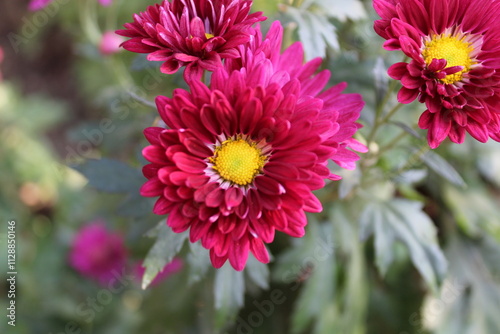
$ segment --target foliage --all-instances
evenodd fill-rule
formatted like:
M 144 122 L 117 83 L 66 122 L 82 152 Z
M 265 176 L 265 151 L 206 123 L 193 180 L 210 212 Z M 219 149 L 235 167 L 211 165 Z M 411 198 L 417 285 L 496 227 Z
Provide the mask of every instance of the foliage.
M 17 55 L 10 44 L 2 46 L 8 57 L 21 59 L 17 71 L 31 59 L 44 57 L 38 49 L 44 36 L 63 34 L 73 53 L 64 54 L 68 65 L 65 82 L 50 82 L 37 93 L 30 93 L 29 79 L 15 78 L 3 67 L 4 81 L 0 82 L 0 217 L 17 222 L 17 308 L 16 328 L 0 322 L 1 333 L 56 333 L 80 329 L 82 333 L 344 333 L 445 334 L 500 333 L 500 281 L 500 145 L 494 141 L 483 144 L 468 139 L 461 145 L 448 143 L 430 151 L 423 131 L 414 126 L 424 106 L 416 102 L 402 107 L 394 102 L 397 83 L 387 78 L 387 67 L 399 60 L 383 51 L 382 40 L 371 31 L 375 16 L 369 1 L 263 1 L 254 1 L 254 10 L 263 10 L 270 20 L 279 19 L 288 24 L 285 45 L 299 39 L 304 45 L 307 59 L 325 57 L 324 67 L 332 71 L 331 85 L 347 80 L 350 92 L 361 93 L 366 102 L 357 139 L 369 147 L 353 171 L 331 170 L 344 178 L 339 182 L 331 182 L 315 193 L 324 205 L 321 213 L 309 215 L 305 237 L 296 239 L 279 233 L 269 249 L 273 256 L 269 265 L 261 263 L 251 256 L 244 271 L 236 272 L 228 263 L 218 270 L 211 266 L 208 251 L 198 243 L 189 243 L 189 232 L 175 233 L 165 224 L 166 218 L 152 214 L 153 200 L 138 193 L 145 180 L 139 168 L 145 164 L 140 152 L 146 144 L 142 130 L 158 122 L 153 100 L 158 94 L 169 96 L 176 87 L 186 88 L 181 72 L 171 76 L 159 74 L 159 64 L 127 52 L 104 57 L 98 51 L 99 36 L 104 28 L 114 30 L 146 7 L 144 2 L 118 2 L 104 9 L 91 0 L 60 5 L 49 21 L 23 42 Z M 105 220 L 108 227 L 122 232 L 129 252 L 128 270 L 116 292 L 80 276 L 68 265 L 67 256 L 71 242 L 81 225 L 98 218 Z M 159 285 L 150 284 L 161 269 L 175 257 L 183 259 L 184 268 Z M 23 24 L 9 32 L 22 36 L 38 14 L 22 12 Z M 58 93 L 62 86 L 74 84 L 79 88 L 63 98 Z M 142 262 L 146 269 L 143 277 L 136 277 L 132 268 Z M 2 256 L 0 277 L 7 278 L 7 260 Z M 5 223 L 0 234 L 2 251 L 6 249 Z M 8 306 L 2 295 L 2 310 Z

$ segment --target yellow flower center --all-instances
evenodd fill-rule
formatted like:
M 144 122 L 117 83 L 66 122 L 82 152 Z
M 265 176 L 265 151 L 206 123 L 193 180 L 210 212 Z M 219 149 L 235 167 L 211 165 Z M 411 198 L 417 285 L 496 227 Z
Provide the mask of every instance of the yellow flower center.
M 209 33 L 205 33 L 205 37 L 208 39 L 210 39 L 214 37 L 214 35 Z
M 228 139 L 215 149 L 214 156 L 209 159 L 213 164 L 213 169 L 217 171 L 220 176 L 225 180 L 241 186 L 246 186 L 253 182 L 254 177 L 260 173 L 266 161 L 266 156 L 262 154 L 261 150 L 257 148 L 255 143 L 250 143 L 245 140 L 240 138 Z
M 470 43 L 464 41 L 464 37 L 460 39 L 452 36 L 443 36 L 439 35 L 434 37 L 425 43 L 425 48 L 422 54 L 427 65 L 430 65 L 433 59 L 444 59 L 448 62 L 446 68 L 456 66 L 463 66 L 463 70 L 449 75 L 442 79 L 440 79 L 443 83 L 452 84 L 462 79 L 462 74 L 468 72 L 470 68 L 474 63 L 469 54 L 474 50 Z

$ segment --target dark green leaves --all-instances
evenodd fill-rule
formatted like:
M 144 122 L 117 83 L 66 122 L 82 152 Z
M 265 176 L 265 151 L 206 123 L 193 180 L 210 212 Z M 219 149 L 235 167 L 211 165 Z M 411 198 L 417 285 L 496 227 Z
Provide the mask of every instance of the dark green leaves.
M 99 160 L 88 159 L 85 163 L 78 165 L 72 167 L 84 175 L 89 181 L 89 185 L 90 185 L 98 190 L 111 193 L 132 192 L 138 192 L 140 186 L 144 183 L 145 179 L 139 171 L 119 161 L 104 158 Z
M 389 201 L 371 201 L 367 203 L 361 215 L 360 220 L 362 231 L 364 238 L 374 233 L 375 241 L 376 263 L 382 275 L 384 275 L 394 260 L 394 247 L 396 242 L 401 242 L 406 245 L 413 263 L 432 290 L 437 291 L 438 285 L 446 272 L 447 264 L 436 238 L 436 229 L 429 217 L 422 210 L 422 203 L 401 199 L 393 199 Z
M 188 233 L 176 233 L 172 231 L 170 227 L 166 225 L 164 220 L 153 229 L 147 233 L 147 236 L 152 237 L 156 236 L 157 239 L 145 258 L 143 265 L 146 269 L 142 283 L 142 288 L 146 289 L 159 272 L 162 270 L 167 263 L 171 262 L 175 255 L 179 252 L 188 236 Z
M 466 185 L 465 182 L 455 169 L 443 158 L 437 154 L 431 151 L 427 151 L 427 152 L 421 155 L 421 159 L 430 169 L 450 182 L 465 189 Z
M 214 289 L 215 305 L 216 311 L 215 327 L 219 329 L 223 327 L 226 323 L 235 319 L 239 309 L 243 306 L 245 289 L 244 278 L 243 272 L 237 271 L 232 268 L 228 262 L 223 267 L 217 270 L 215 276 Z

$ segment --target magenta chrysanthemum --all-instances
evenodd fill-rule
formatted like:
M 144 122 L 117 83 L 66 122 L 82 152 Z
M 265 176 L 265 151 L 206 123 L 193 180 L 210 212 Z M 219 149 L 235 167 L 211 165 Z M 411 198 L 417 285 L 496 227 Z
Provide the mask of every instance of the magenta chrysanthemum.
M 125 265 L 127 252 L 120 234 L 111 232 L 107 230 L 102 222 L 97 221 L 89 224 L 80 229 L 74 239 L 69 257 L 69 262 L 72 267 L 84 276 L 97 280 L 100 284 L 105 285 L 109 284 L 118 278 L 122 276 Z
M 340 178 L 330 172 L 327 164 L 329 159 L 346 168 L 353 168 L 358 157 L 348 146 L 364 151 L 365 147 L 351 138 L 360 126 L 356 123 L 364 103 L 359 94 L 341 94 L 346 84 L 341 84 L 320 93 L 329 79 L 329 71 L 324 71 L 314 75 L 321 62 L 316 60 L 303 65 L 303 52 L 300 42 L 272 61 L 268 57 L 272 52 L 264 53 L 259 46 L 273 44 L 267 40 L 258 44 L 245 63 L 253 65 L 236 70 L 220 68 L 213 73 L 210 88 L 197 80 L 190 83 L 191 93 L 181 89 L 175 90 L 172 98 L 158 97 L 156 101 L 160 115 L 169 128 L 152 127 L 145 129 L 145 136 L 151 144 L 143 150 L 144 157 L 151 162 L 142 169 L 148 180 L 141 189 L 142 196 L 159 197 L 154 207 L 155 214 L 168 214 L 167 223 L 176 233 L 189 230 L 191 243 L 201 239 L 201 244 L 210 251 L 211 263 L 219 269 L 227 260 L 237 270 L 243 270 L 250 250 L 260 262 L 269 263 L 269 257 L 265 244 L 273 241 L 276 229 L 297 238 L 303 236 L 307 221 L 305 212 L 321 212 L 321 204 L 311 191 L 324 187 L 325 179 L 336 180 Z M 269 35 L 281 40 L 282 26 L 275 25 Z
M 419 127 L 428 130 L 428 141 L 431 148 L 436 148 L 448 136 L 454 143 L 463 143 L 466 132 L 482 143 L 491 138 L 500 142 L 500 20 L 500 2 L 491 0 L 443 0 L 439 1 L 425 0 L 374 0 L 374 8 L 382 19 L 375 22 L 375 31 L 386 40 L 384 47 L 389 50 L 402 50 L 410 59 L 409 63 L 402 62 L 392 65 L 388 71 L 389 75 L 396 80 L 400 80 L 403 86 L 399 92 L 398 99 L 401 103 L 408 103 L 416 99 L 425 104 L 428 109 L 420 116 Z
M 251 25 L 265 19 L 260 12 L 249 14 L 252 0 L 174 0 L 163 2 L 154 6 L 149 6 L 147 10 L 139 15 L 134 15 L 134 22 L 125 24 L 125 30 L 118 30 L 117 34 L 132 38 L 123 43 L 123 47 L 129 51 L 141 53 L 149 53 L 148 60 L 164 62 L 161 67 L 162 72 L 168 74 L 175 73 L 181 66 L 186 66 L 185 75 L 186 81 L 200 77 L 203 70 L 213 71 L 222 65 L 221 58 L 233 58 L 239 56 L 234 48 L 249 41 Z

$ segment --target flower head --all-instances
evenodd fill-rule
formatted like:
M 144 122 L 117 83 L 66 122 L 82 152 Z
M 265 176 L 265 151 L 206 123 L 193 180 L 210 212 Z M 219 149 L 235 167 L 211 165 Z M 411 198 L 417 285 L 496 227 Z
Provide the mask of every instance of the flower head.
M 127 253 L 122 238 L 119 234 L 108 231 L 102 222 L 97 221 L 89 224 L 80 229 L 73 240 L 69 257 L 69 262 L 72 267 L 83 275 L 96 280 L 103 285 L 109 284 L 113 280 L 121 276 L 125 267 L 126 257 Z
M 117 33 L 131 39 L 123 43 L 123 47 L 129 51 L 141 53 L 149 53 L 148 60 L 164 62 L 161 67 L 162 73 L 173 74 L 182 66 L 186 66 L 185 75 L 186 80 L 200 77 L 203 70 L 213 71 L 222 65 L 221 58 L 234 58 L 238 56 L 235 48 L 249 40 L 250 28 L 254 23 L 265 19 L 260 12 L 249 14 L 252 0 L 173 0 L 163 2 L 154 6 L 149 6 L 146 11 L 138 15 L 134 15 L 134 22 L 125 24 L 125 30 L 118 30 Z
M 327 165 L 330 159 L 345 168 L 353 168 L 358 156 L 348 146 L 365 151 L 365 147 L 351 138 L 359 127 L 356 123 L 364 103 L 359 94 L 342 94 L 345 84 L 335 86 L 321 93 L 329 78 L 328 70 L 314 75 L 320 63 L 316 60 L 303 65 L 303 47 L 298 43 L 272 62 L 262 47 L 246 60 L 246 66 L 236 70 L 220 68 L 212 74 L 210 89 L 198 80 L 190 83 L 191 93 L 181 89 L 175 90 L 172 98 L 159 96 L 156 101 L 159 113 L 168 128 L 150 127 L 144 133 L 151 145 L 142 150 L 149 163 L 142 170 L 148 180 L 141 189 L 142 196 L 159 197 L 153 210 L 156 214 L 168 214 L 167 223 L 176 233 L 189 230 L 191 243 L 201 240 L 201 244 L 210 251 L 211 263 L 219 269 L 227 260 L 237 270 L 243 270 L 250 251 L 262 263 L 270 262 L 265 244 L 273 241 L 276 229 L 297 238 L 303 236 L 307 220 L 305 212 L 320 212 L 323 206 L 311 191 L 324 187 L 325 179 L 338 180 L 338 176 L 331 173 Z M 270 35 L 281 39 L 282 27 L 275 26 Z
M 428 109 L 420 116 L 419 127 L 428 130 L 428 143 L 434 149 L 448 136 L 454 143 L 463 143 L 466 132 L 479 141 L 486 142 L 489 137 L 497 141 L 500 136 L 500 32 L 500 2 L 491 0 L 444 0 L 440 1 L 418 0 L 374 0 L 374 8 L 382 19 L 375 22 L 375 31 L 386 40 L 384 47 L 389 50 L 402 50 L 410 59 L 409 63 L 403 62 L 392 65 L 388 71 L 389 75 L 396 80 L 400 80 L 403 86 L 398 93 L 398 100 L 402 103 L 408 103 L 416 99 L 425 104 Z

